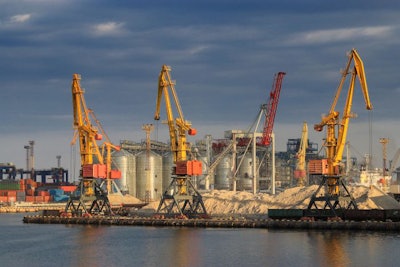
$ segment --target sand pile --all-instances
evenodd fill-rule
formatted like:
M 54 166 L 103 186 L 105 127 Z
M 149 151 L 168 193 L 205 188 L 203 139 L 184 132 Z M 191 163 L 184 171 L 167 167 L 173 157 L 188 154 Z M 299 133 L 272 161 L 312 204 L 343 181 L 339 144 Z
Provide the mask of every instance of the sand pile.
M 312 186 L 290 188 L 278 194 L 274 195 L 263 193 L 253 194 L 249 192 L 239 191 L 237 192 L 221 190 L 214 190 L 202 194 L 206 209 L 209 214 L 262 214 L 267 213 L 268 209 L 303 209 L 307 208 L 311 196 L 317 189 L 319 185 L 310 185 Z M 348 189 L 356 200 L 359 209 L 400 209 L 400 203 L 376 187 L 354 186 L 348 186 Z M 159 202 L 155 201 L 144 208 L 157 210 Z M 323 188 L 319 194 L 324 194 Z
M 142 203 L 142 201 L 130 195 L 114 194 L 109 194 L 108 197 L 109 200 L 111 205 L 115 206 L 123 204 L 137 204 Z

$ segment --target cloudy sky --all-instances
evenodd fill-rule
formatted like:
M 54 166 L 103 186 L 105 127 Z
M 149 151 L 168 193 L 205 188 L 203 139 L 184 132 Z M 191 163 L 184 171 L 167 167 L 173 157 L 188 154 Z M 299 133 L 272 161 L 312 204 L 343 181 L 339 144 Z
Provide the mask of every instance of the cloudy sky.
M 199 140 L 209 133 L 215 138 L 222 138 L 226 129 L 247 129 L 256 119 L 261 104 L 267 103 L 275 72 L 283 71 L 287 73 L 284 79 L 274 128 L 278 151 L 285 151 L 287 138 L 300 138 L 303 120 L 308 122 L 311 142 L 321 144 L 326 133 L 313 131 L 313 124 L 318 123 L 322 114 L 328 112 L 340 79 L 340 70 L 344 68 L 347 61 L 347 52 L 356 47 L 364 62 L 370 98 L 375 110 L 368 113 L 358 83 L 352 109 L 359 116 L 350 122 L 348 141 L 353 147 L 352 154 L 360 159 L 371 150 L 376 160 L 377 167 L 381 167 L 382 149 L 378 138 L 389 137 L 388 156 L 389 161 L 400 146 L 399 85 L 400 2 L 366 0 L 362 1 L 299 1 L 233 0 L 171 1 L 35 0 L 0 0 L 0 72 L 2 99 L 0 107 L 2 117 L 0 162 L 12 162 L 22 169 L 26 166 L 25 147 L 30 139 L 35 141 L 35 167 L 48 168 L 56 166 L 56 155 L 62 155 L 62 167 L 70 168 L 72 129 L 72 110 L 71 83 L 73 73 L 80 73 L 87 103 L 96 115 L 115 144 L 124 139 L 139 141 L 146 137 L 141 125 L 153 122 L 156 100 L 158 75 L 163 64 L 170 65 L 185 118 L 198 130 L 198 135 L 189 141 Z M 153 140 L 168 141 L 166 125 L 159 123 L 152 135 Z M 338 112 L 343 110 L 344 100 L 337 104 Z M 165 118 L 164 105 L 160 117 Z

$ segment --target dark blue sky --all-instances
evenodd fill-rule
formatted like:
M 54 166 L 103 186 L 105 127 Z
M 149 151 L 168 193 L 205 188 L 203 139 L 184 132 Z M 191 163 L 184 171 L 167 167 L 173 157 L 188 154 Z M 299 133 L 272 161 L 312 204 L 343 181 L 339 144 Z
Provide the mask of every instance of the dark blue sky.
M 312 125 L 319 122 L 321 114 L 328 112 L 340 79 L 340 69 L 344 68 L 347 61 L 346 53 L 353 48 L 357 49 L 364 62 L 371 101 L 375 109 L 370 115 L 364 110 L 364 102 L 358 85 L 352 109 L 359 117 L 350 121 L 348 141 L 359 151 L 353 155 L 360 157 L 369 152 L 370 141 L 377 159 L 381 157 L 380 137 L 391 138 L 387 153 L 390 160 L 400 143 L 398 136 L 400 130 L 398 117 L 400 88 L 398 82 L 400 4 L 393 1 L 362 1 L 362 5 L 353 2 L 305 1 L 231 1 L 225 0 L 203 1 L 110 1 L 38 0 L 0 1 L 0 72 L 2 95 L 2 113 L 0 162 L 13 162 L 19 167 L 25 167 L 25 151 L 23 147 L 30 140 L 35 140 L 36 168 L 48 168 L 56 165 L 56 155 L 62 155 L 62 166 L 69 168 L 71 140 L 73 136 L 71 86 L 73 72 L 81 74 L 87 104 L 94 111 L 108 134 L 116 144 L 122 139 L 141 141 L 146 136 L 140 127 L 146 123 L 153 123 L 159 71 L 164 63 L 172 67 L 172 74 L 185 117 L 198 131 L 198 136 L 189 141 L 201 139 L 207 134 L 221 139 L 226 129 L 247 129 L 254 121 L 262 104 L 267 102 L 274 74 L 280 71 L 286 71 L 274 127 L 278 150 L 286 150 L 287 138 L 300 138 L 303 121 L 308 121 L 311 141 L 320 144 L 325 135 L 312 130 Z M 163 141 L 168 141 L 166 126 L 160 124 L 153 134 Z M 369 115 L 372 119 L 372 135 L 368 135 Z M 342 111 L 343 101 L 338 104 L 338 111 Z M 163 109 L 160 117 L 166 117 Z

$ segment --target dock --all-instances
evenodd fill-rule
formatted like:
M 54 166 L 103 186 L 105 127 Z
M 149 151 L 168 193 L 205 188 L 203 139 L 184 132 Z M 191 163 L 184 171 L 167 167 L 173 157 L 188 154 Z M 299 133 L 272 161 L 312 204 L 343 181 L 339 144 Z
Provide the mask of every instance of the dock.
M 23 223 L 45 224 L 96 225 L 100 225 L 109 226 L 113 225 L 124 226 L 142 226 L 165 227 L 186 227 L 209 228 L 250 228 L 273 229 L 312 230 L 353 230 L 376 231 L 400 231 L 400 222 L 396 221 L 328 221 L 287 220 L 285 219 L 280 220 L 272 219 L 251 219 L 241 218 L 237 219 L 233 218 L 203 219 L 161 219 L 121 216 L 117 216 L 69 217 L 35 215 L 33 216 L 24 216 Z

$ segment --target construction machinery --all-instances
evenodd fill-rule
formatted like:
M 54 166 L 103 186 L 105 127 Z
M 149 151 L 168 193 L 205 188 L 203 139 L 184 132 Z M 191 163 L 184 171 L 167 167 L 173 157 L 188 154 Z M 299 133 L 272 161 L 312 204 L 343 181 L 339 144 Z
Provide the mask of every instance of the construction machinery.
M 181 107 L 175 88 L 175 82 L 172 81 L 170 74 L 171 68 L 164 64 L 159 75 L 158 86 L 158 93 L 154 118 L 156 120 L 160 120 L 160 109 L 162 97 L 164 95 L 166 110 L 167 120 L 169 131 L 171 151 L 173 156 L 173 162 L 172 179 L 170 184 L 162 195 L 157 211 L 157 215 L 184 218 L 203 217 L 208 216 L 200 193 L 196 190 L 191 181 L 191 177 L 203 174 L 201 161 L 194 159 L 189 159 L 187 154 L 190 154 L 190 147 L 187 141 L 187 134 L 192 135 L 196 135 L 196 130 L 191 127 L 191 123 L 185 120 L 183 114 Z M 170 99 L 169 91 L 172 93 L 176 109 L 178 113 L 178 117 L 174 118 L 172 107 Z
M 294 178 L 297 179 L 297 185 L 299 186 L 303 186 L 305 185 L 307 176 L 306 171 L 306 152 L 308 145 L 308 127 L 306 122 L 303 123 L 302 135 L 300 140 L 300 144 L 298 152 L 296 154 L 296 168 L 294 171 Z
M 280 93 L 282 85 L 283 78 L 286 73 L 284 72 L 279 72 L 275 75 L 270 95 L 268 104 L 262 104 L 261 110 L 265 110 L 265 119 L 263 131 L 263 135 L 261 141 L 261 145 L 268 146 L 271 142 L 271 137 L 273 129 L 275 117 L 279 100 Z
M 351 112 L 356 76 L 360 83 L 367 110 L 372 110 L 372 105 L 369 98 L 368 90 L 363 63 L 359 55 L 355 49 L 352 49 L 348 56 L 348 61 L 344 70 L 332 104 L 328 114 L 324 116 L 319 124 L 314 125 L 315 131 L 321 131 L 326 126 L 326 139 L 324 145 L 326 149 L 327 157 L 321 182 L 317 190 L 312 196 L 308 206 L 308 211 L 315 208 L 319 214 L 323 211 L 328 216 L 337 217 L 335 210 L 343 208 L 348 209 L 357 209 L 357 205 L 353 197 L 347 188 L 343 180 L 343 169 L 341 165 L 344 147 L 345 147 L 350 118 L 355 117 Z M 351 77 L 342 116 L 336 110 L 336 106 L 345 81 L 348 74 L 351 74 Z M 321 188 L 325 186 L 325 194 L 320 194 Z M 354 64 L 352 68 L 352 61 Z
M 96 143 L 102 139 L 102 135 L 99 132 L 98 127 L 104 132 L 101 125 L 96 126 L 92 124 L 90 114 L 94 113 L 87 107 L 84 95 L 84 91 L 80 85 L 81 78 L 79 74 L 73 74 L 72 88 L 73 110 L 73 127 L 75 132 L 72 144 L 79 138 L 80 158 L 81 169 L 80 172 L 80 180 L 76 190 L 71 195 L 65 208 L 65 212 L 75 215 L 81 215 L 112 214 L 110 203 L 107 195 L 111 190 L 111 180 L 121 178 L 120 171 L 111 169 L 111 149 L 119 150 L 119 147 L 114 145 L 108 140 L 100 146 Z M 105 180 L 107 183 L 107 190 L 103 189 L 101 185 Z M 92 115 L 97 123 L 99 121 Z

